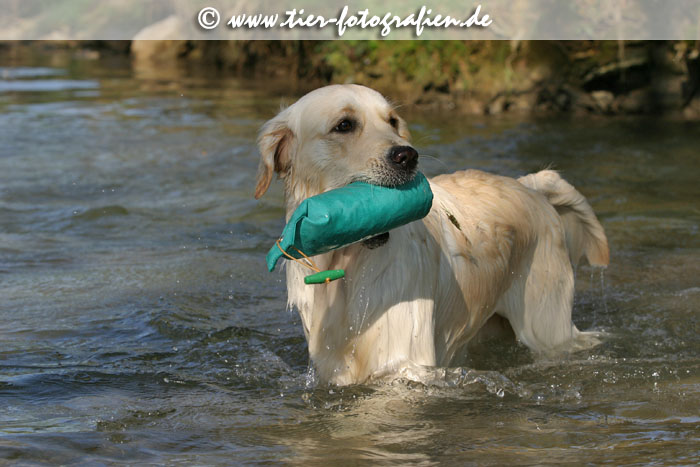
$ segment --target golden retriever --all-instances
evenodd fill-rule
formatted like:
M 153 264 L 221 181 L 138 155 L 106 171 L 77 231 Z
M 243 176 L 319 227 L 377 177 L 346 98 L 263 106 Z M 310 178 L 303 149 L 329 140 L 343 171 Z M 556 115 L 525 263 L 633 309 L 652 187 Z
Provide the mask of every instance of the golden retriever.
M 516 180 L 471 169 L 430 179 L 434 199 L 430 213 L 424 218 L 370 239 L 313 258 L 321 269 L 345 269 L 347 278 L 322 285 L 304 285 L 303 277 L 310 272 L 295 262 L 287 262 L 288 301 L 300 312 L 311 358 L 319 381 L 338 385 L 357 384 L 404 369 L 458 365 L 469 342 L 498 328 L 499 321 L 508 323 L 518 340 L 534 352 L 549 354 L 588 347 L 598 343 L 594 333 L 580 332 L 571 321 L 574 287 L 574 267 L 583 256 L 593 265 L 607 266 L 609 253 L 605 233 L 585 198 L 554 171 L 546 170 Z M 255 197 L 263 196 L 276 173 L 284 182 L 287 219 L 303 199 L 359 180 L 387 186 L 402 184 L 414 176 L 419 155 L 411 146 L 407 125 L 380 93 L 360 85 L 332 85 L 310 92 L 263 125 L 258 140 L 261 157 Z

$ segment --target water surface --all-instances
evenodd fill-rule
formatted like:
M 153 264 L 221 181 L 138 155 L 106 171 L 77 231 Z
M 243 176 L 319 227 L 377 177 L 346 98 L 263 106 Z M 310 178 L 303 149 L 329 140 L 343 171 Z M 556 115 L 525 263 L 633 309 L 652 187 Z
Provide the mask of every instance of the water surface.
M 0 67 L 0 459 L 16 462 L 81 463 L 170 463 L 355 462 L 516 464 L 609 463 L 696 464 L 700 459 L 700 244 L 697 233 L 700 222 L 700 124 L 665 119 L 572 117 L 491 119 L 407 112 L 416 145 L 424 156 L 420 166 L 428 176 L 469 166 L 514 177 L 552 165 L 587 196 L 607 231 L 613 256 L 604 276 L 588 267 L 579 267 L 574 319 L 579 328 L 610 332 L 603 346 L 556 361 L 540 361 L 518 345 L 495 344 L 471 356 L 469 368 L 438 369 L 425 385 L 398 380 L 390 384 L 344 388 L 318 386 L 313 379 L 299 318 L 287 309 L 283 274 L 266 272 L 264 256 L 283 226 L 282 192 L 278 182 L 260 202 L 252 199 L 257 162 L 255 138 L 258 127 L 294 96 L 282 96 L 258 84 L 223 78 L 150 78 L 134 74 L 128 67 L 94 63 L 56 67 Z

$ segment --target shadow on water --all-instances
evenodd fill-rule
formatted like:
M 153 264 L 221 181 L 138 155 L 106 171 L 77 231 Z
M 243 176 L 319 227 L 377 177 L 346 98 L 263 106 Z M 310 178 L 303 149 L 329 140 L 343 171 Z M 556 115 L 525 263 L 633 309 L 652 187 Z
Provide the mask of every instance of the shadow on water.
M 293 462 L 496 463 L 696 463 L 700 458 L 697 408 L 700 404 L 700 285 L 697 139 L 700 129 L 696 123 L 632 118 L 486 119 L 407 113 L 414 139 L 423 154 L 422 169 L 429 175 L 469 167 L 515 176 L 552 166 L 587 196 L 608 231 L 613 261 L 603 277 L 586 266 L 578 269 L 574 320 L 579 328 L 606 331 L 609 335 L 602 346 L 555 361 L 541 361 L 516 344 L 490 342 L 469 356 L 465 368 L 423 369 L 386 384 L 340 388 L 315 386 L 298 316 L 286 309 L 283 273 L 268 274 L 262 258 L 283 225 L 282 193 L 278 183 L 260 203 L 251 199 L 257 165 L 256 130 L 284 101 L 261 86 L 223 78 L 148 79 L 97 63 L 64 67 L 0 67 L 0 337 L 0 457 L 11 462 L 141 462 L 170 463 Z

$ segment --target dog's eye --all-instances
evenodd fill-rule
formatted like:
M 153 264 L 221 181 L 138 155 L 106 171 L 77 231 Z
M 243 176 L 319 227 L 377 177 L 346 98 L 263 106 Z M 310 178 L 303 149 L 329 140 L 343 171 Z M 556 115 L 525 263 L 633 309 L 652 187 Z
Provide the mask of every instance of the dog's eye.
M 399 123 L 397 118 L 395 117 L 391 117 L 390 116 L 389 121 L 390 124 L 393 128 L 398 129 Z
M 338 123 L 333 129 L 333 132 L 343 133 L 347 133 L 353 131 L 355 127 L 355 122 L 349 119 L 344 119 Z

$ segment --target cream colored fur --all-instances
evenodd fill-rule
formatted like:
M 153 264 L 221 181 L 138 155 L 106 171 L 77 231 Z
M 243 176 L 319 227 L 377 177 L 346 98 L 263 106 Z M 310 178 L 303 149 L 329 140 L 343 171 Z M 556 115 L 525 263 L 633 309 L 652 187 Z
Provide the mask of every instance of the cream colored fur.
M 594 333 L 579 332 L 571 320 L 574 286 L 573 266 L 584 256 L 592 265 L 605 266 L 608 262 L 608 247 L 604 232 L 585 198 L 555 172 L 547 170 L 515 180 L 470 169 L 431 179 L 434 200 L 431 212 L 423 219 L 391 231 L 388 243 L 373 250 L 359 243 L 313 258 L 321 269 L 345 269 L 347 278 L 324 285 L 305 285 L 302 278 L 310 272 L 294 262 L 287 262 L 288 301 L 301 315 L 310 355 L 320 381 L 341 385 L 359 383 L 412 366 L 450 366 L 458 363 L 471 339 L 487 332 L 498 316 L 507 319 L 517 338 L 535 352 L 548 354 L 588 347 L 597 343 Z M 259 136 L 261 160 L 256 197 L 263 195 L 276 172 L 285 184 L 287 219 L 303 199 L 358 180 L 391 185 L 393 170 L 386 157 L 390 147 L 410 145 L 407 127 L 387 101 L 374 90 L 355 85 L 335 85 L 312 91 L 264 125 Z M 341 134 L 333 129 L 344 119 L 355 123 L 354 131 Z

